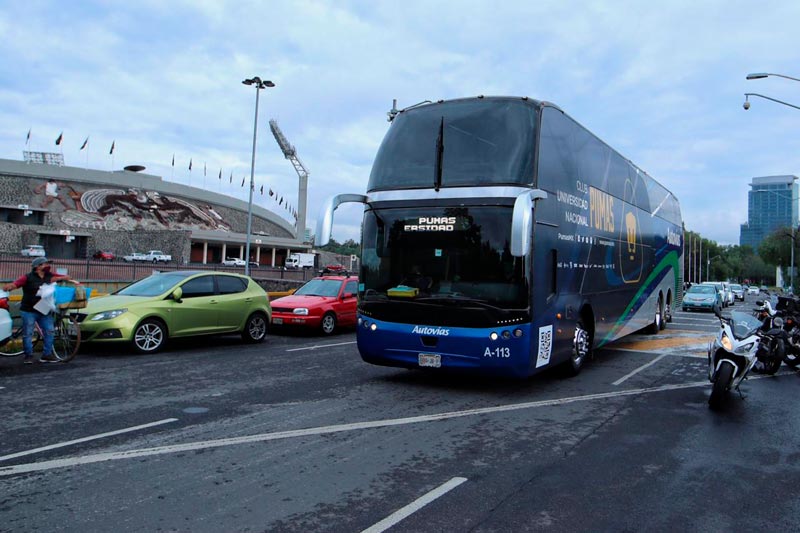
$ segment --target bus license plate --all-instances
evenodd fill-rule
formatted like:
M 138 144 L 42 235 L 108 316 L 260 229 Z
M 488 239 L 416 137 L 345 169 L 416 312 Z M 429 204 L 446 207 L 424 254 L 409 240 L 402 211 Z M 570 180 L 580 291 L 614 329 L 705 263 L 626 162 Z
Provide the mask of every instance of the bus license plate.
M 273 324 L 279 324 L 277 325 L 283 324 L 283 319 L 281 318 L 273 318 Z
M 419 367 L 432 367 L 437 368 L 441 367 L 441 356 L 438 354 L 424 354 L 420 353 L 418 357 Z

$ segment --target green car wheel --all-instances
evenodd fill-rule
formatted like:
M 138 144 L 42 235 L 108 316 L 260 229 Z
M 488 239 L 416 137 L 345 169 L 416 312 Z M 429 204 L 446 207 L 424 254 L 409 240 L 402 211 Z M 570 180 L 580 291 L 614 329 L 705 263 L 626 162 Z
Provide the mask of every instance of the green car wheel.
M 140 353 L 154 353 L 162 348 L 167 338 L 166 326 L 160 320 L 152 319 L 147 319 L 139 324 L 136 328 L 133 335 L 133 345 L 135 350 Z

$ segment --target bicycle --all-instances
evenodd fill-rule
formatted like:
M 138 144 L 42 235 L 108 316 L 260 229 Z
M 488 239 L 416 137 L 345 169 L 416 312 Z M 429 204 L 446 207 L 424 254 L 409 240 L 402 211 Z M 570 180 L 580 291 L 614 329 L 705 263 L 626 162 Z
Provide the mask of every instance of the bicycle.
M 76 315 L 70 313 L 70 309 L 58 309 L 53 312 L 54 324 L 54 336 L 53 353 L 59 362 L 65 363 L 71 361 L 76 355 L 80 345 L 81 337 L 79 323 Z M 11 335 L 7 338 L 0 341 L 0 356 L 7 357 L 16 357 L 24 354 L 23 341 L 23 332 L 22 317 L 12 317 L 13 324 Z M 43 344 L 43 334 L 39 325 L 35 322 L 32 340 L 34 352 L 41 351 Z M 10 313 L 6 299 L 5 305 L 0 299 L 0 307 Z

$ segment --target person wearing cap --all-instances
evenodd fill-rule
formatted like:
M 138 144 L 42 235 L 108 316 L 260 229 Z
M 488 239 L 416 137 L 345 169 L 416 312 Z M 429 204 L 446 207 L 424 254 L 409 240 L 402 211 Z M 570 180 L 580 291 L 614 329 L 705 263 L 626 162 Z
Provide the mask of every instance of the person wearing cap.
M 6 285 L 2 288 L 8 292 L 21 287 L 23 294 L 20 307 L 23 323 L 23 335 L 24 363 L 29 364 L 33 362 L 33 345 L 32 341 L 34 326 L 37 322 L 43 334 L 43 353 L 40 362 L 58 362 L 58 358 L 53 354 L 54 334 L 54 323 L 52 314 L 43 314 L 35 309 L 35 305 L 39 302 L 40 298 L 37 293 L 43 284 L 58 281 L 73 281 L 69 276 L 52 273 L 50 261 L 44 257 L 37 257 L 32 262 L 32 268 L 31 272 L 20 277 L 16 280 Z

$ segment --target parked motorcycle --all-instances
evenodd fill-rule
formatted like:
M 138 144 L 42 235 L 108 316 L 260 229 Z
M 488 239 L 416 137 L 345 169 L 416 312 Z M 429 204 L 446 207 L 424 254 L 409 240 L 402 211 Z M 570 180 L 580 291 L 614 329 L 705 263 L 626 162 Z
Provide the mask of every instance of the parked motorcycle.
M 797 368 L 800 363 L 800 300 L 793 296 L 786 297 L 782 296 L 778 298 L 776 309 L 777 315 L 783 317 L 784 321 L 785 341 L 786 352 L 784 358 L 784 362 L 792 368 Z
M 737 311 L 732 312 L 730 317 L 723 316 L 718 309 L 714 311 L 720 322 L 720 329 L 714 340 L 708 344 L 709 379 L 712 383 L 712 390 L 709 399 L 709 407 L 716 410 L 723 407 L 731 389 L 739 390 L 739 386 L 759 360 L 764 364 L 765 372 L 774 374 L 780 366 L 781 359 L 776 359 L 778 354 L 782 357 L 782 349 L 776 341 L 783 341 L 774 335 L 774 330 L 767 332 L 763 331 L 763 322 L 751 314 Z
M 795 369 L 800 363 L 800 304 L 793 297 L 778 297 L 776 305 L 770 300 L 756 301 L 757 307 L 753 309 L 754 315 L 762 321 L 762 331 L 769 333 L 774 337 L 771 346 L 767 347 L 770 351 L 773 358 L 777 358 L 781 353 L 783 362 Z M 758 372 L 762 371 L 761 365 L 757 364 L 753 371 Z

